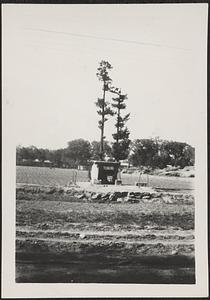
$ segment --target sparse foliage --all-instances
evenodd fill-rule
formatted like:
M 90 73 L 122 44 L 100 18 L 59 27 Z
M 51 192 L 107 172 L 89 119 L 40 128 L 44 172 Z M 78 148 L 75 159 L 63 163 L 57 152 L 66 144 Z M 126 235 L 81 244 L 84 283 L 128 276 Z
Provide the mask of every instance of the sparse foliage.
M 122 110 L 126 109 L 125 99 L 126 100 L 127 100 L 127 96 L 126 94 L 122 94 L 120 89 L 116 88 L 112 88 L 109 90 L 117 96 L 113 98 L 112 97 L 113 101 L 112 106 L 115 112 L 116 116 L 117 116 L 115 125 L 116 129 L 116 133 L 113 134 L 113 138 L 115 142 L 113 143 L 112 152 L 113 157 L 117 160 L 117 161 L 122 160 L 127 158 L 129 153 L 129 148 L 130 142 L 129 137 L 130 133 L 128 129 L 125 124 L 129 120 L 130 114 L 130 113 L 123 116 L 122 115 Z
M 113 112 L 109 104 L 106 100 L 106 92 L 109 91 L 110 85 L 112 81 L 112 80 L 109 75 L 109 71 L 113 68 L 109 62 L 102 60 L 100 63 L 96 74 L 100 82 L 101 81 L 102 81 L 103 87 L 102 86 L 103 93 L 103 97 L 98 99 L 96 103 L 97 108 L 98 108 L 97 112 L 101 118 L 99 121 L 99 129 L 101 130 L 100 149 L 100 159 L 103 160 L 104 158 L 104 140 L 105 138 L 104 133 L 104 129 L 105 123 L 108 119 L 108 117 L 113 115 Z

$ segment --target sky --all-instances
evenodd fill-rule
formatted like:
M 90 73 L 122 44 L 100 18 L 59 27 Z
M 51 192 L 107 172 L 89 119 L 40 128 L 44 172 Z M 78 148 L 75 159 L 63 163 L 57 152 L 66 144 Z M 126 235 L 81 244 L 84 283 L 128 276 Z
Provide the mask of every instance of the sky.
M 159 137 L 163 139 L 175 140 L 195 145 L 197 141 L 197 122 L 205 116 L 204 105 L 199 104 L 206 102 L 207 4 L 181 4 L 83 5 L 26 5 L 4 4 L 3 12 L 3 107 L 7 114 L 17 145 L 27 146 L 34 145 L 38 147 L 53 149 L 66 147 L 68 141 L 79 138 L 91 141 L 101 139 L 95 103 L 102 94 L 101 84 L 96 77 L 97 69 L 101 60 L 108 60 L 114 68 L 109 72 L 115 86 L 121 88 L 128 96 L 126 113 L 130 113 L 130 119 L 127 124 L 131 139 Z M 114 131 L 114 118 L 106 122 L 105 131 L 106 139 L 111 142 Z M 111 102 L 111 97 L 107 95 L 107 100 Z

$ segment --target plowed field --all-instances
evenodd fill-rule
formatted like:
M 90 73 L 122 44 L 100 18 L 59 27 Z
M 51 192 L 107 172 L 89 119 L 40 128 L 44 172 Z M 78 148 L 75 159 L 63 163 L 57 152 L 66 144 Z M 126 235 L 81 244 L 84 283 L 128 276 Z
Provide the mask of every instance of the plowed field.
M 166 203 L 160 199 L 157 203 L 151 199 L 142 199 L 137 203 L 99 203 L 95 200 L 79 199 L 68 194 L 54 194 L 36 193 L 32 190 L 19 193 L 17 198 L 16 221 L 16 282 L 52 282 L 75 283 L 161 283 L 186 284 L 195 282 L 194 251 L 194 202 L 191 197 L 183 202 L 180 196 L 176 202 Z

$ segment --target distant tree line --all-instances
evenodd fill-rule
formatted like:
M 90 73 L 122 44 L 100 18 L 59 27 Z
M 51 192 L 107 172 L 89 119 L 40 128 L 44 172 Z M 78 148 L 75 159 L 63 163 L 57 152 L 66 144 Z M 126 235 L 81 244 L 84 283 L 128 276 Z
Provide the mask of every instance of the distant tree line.
M 18 146 L 16 150 L 16 159 L 17 165 L 38 165 L 42 166 L 47 165 L 62 168 L 77 168 L 79 165 L 88 166 L 91 160 L 99 160 L 101 156 L 101 143 L 97 141 L 90 142 L 83 139 L 77 139 L 68 142 L 68 146 L 65 148 L 54 150 L 39 148 L 34 146 L 26 147 Z M 194 165 L 195 159 L 195 148 L 186 143 L 171 141 L 156 139 L 137 139 L 131 142 L 127 154 L 127 159 L 130 164 L 136 167 L 164 168 L 168 165 L 184 167 Z M 113 145 L 104 140 L 104 149 L 105 159 L 113 161 L 115 160 L 115 156 L 112 150 Z
M 131 145 L 130 154 L 129 158 L 131 163 L 135 166 L 145 166 L 153 168 L 165 168 L 167 165 L 176 166 L 183 168 L 186 166 L 193 166 L 195 162 L 195 148 L 186 143 L 173 141 L 161 140 L 156 138 L 154 139 L 137 139 L 133 141 Z

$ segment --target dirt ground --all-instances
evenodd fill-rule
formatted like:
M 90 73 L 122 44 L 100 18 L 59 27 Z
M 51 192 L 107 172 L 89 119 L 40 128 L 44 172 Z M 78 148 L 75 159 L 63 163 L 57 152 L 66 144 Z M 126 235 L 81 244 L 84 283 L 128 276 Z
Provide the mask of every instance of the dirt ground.
M 131 283 L 195 283 L 194 256 L 194 195 L 187 193 L 160 193 L 150 189 L 150 198 L 147 190 L 147 194 L 143 193 L 133 202 L 118 202 L 117 198 L 109 197 L 102 201 L 102 197 L 97 197 L 99 190 L 84 191 L 84 185 L 79 189 L 56 189 L 33 186 L 19 186 L 17 190 L 16 215 L 16 282 L 96 282 Z M 104 186 L 102 193 L 110 192 Z

